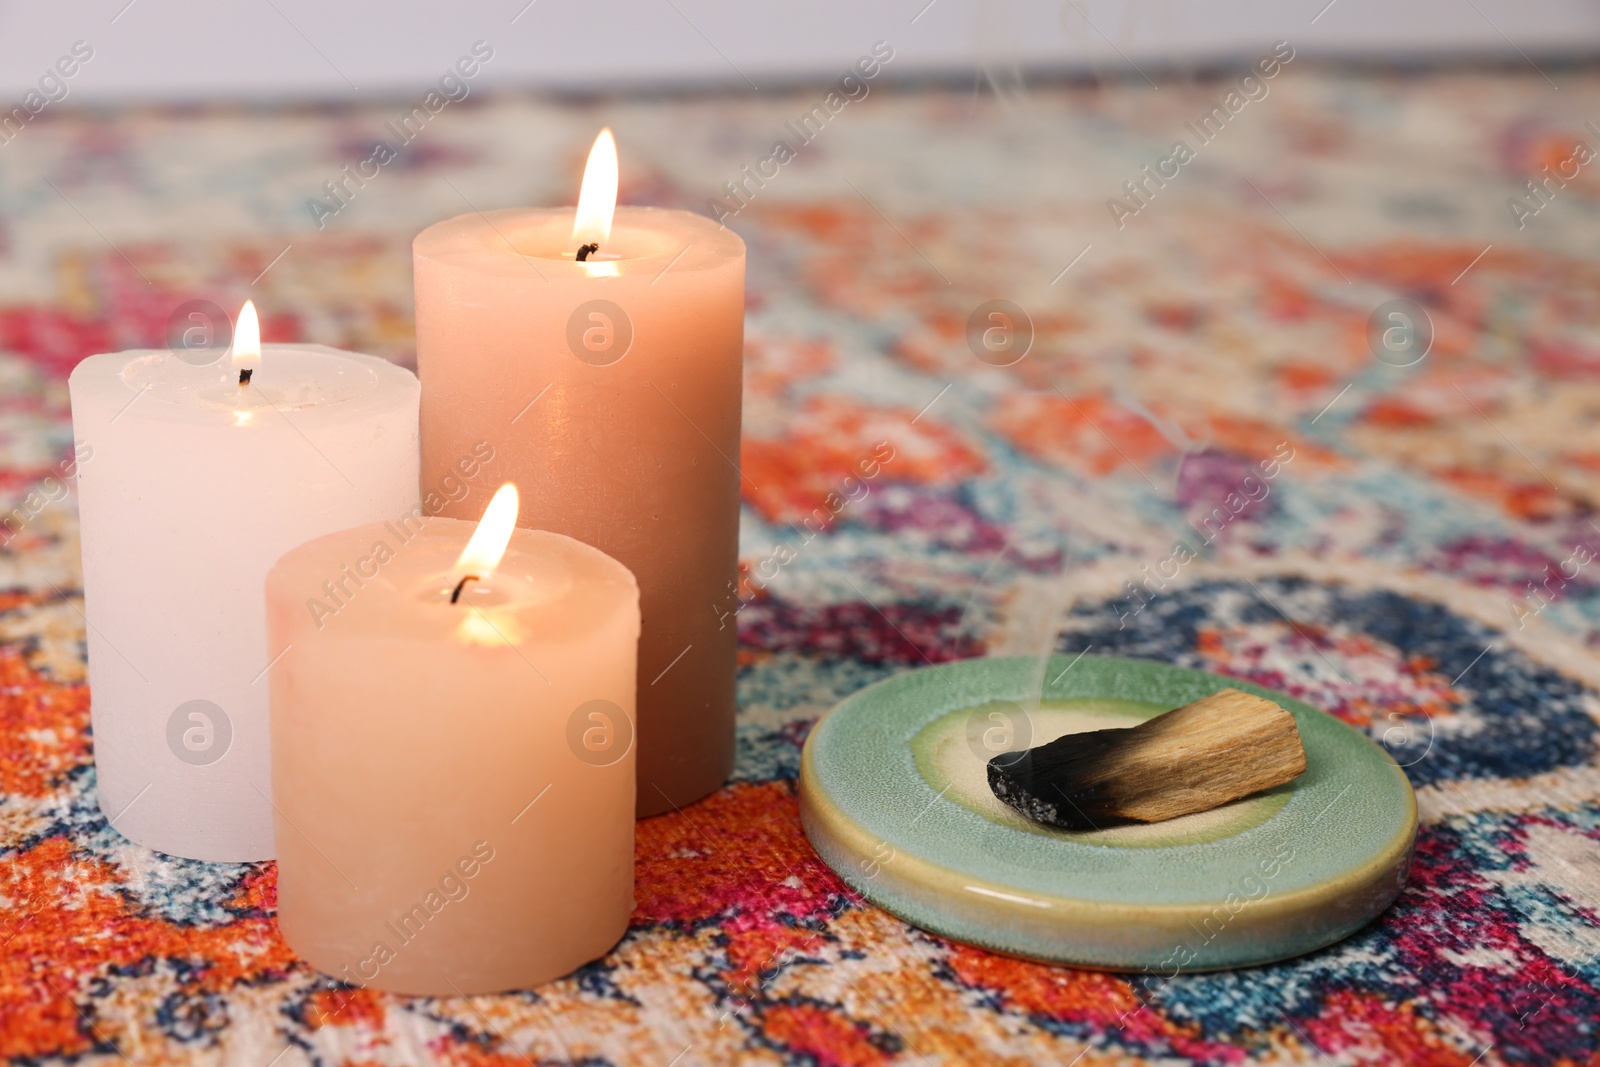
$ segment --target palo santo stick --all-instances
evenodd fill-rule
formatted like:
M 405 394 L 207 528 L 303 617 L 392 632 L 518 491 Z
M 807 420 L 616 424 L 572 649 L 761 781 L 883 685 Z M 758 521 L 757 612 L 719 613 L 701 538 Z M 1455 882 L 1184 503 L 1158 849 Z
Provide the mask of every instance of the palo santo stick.
M 1306 769 L 1305 755 L 1293 716 L 1274 702 L 1230 688 L 1131 727 L 1070 734 L 1026 751 L 999 755 L 988 763 L 988 781 L 996 797 L 1033 820 L 1066 829 L 1088 830 L 1125 821 L 1154 822 L 1206 810 L 1295 779 Z

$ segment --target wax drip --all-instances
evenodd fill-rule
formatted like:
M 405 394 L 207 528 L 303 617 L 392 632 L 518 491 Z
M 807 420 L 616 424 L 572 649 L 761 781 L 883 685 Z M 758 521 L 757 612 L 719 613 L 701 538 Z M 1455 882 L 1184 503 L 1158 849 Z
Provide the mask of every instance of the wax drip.
M 239 375 L 238 384 L 242 387 L 249 385 L 253 372 L 253 368 L 246 367 L 239 370 Z
M 599 245 L 597 242 L 591 242 L 580 247 L 576 257 L 577 261 L 586 261 L 589 255 L 598 251 Z
M 458 602 L 460 596 L 466 583 L 473 580 L 477 580 L 479 576 L 473 575 L 467 575 L 461 579 L 459 583 L 455 586 L 450 598 L 450 603 L 454 604 Z

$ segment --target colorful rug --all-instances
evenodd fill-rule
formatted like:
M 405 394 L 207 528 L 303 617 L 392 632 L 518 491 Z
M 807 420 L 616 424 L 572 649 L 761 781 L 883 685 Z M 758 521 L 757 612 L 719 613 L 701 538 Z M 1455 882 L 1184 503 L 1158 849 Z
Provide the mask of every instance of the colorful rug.
M 479 94 L 449 105 L 371 178 L 328 192 L 414 102 L 335 109 L 45 111 L 0 150 L 0 751 L 0 1053 L 17 1064 L 492 1065 L 1285 1063 L 1600 1063 L 1600 571 L 1600 253 L 1600 170 L 1576 162 L 1575 142 L 1595 145 L 1600 68 L 1558 67 L 1394 73 L 1317 68 L 1302 57 L 1259 79 L 1030 85 L 991 75 L 978 91 L 869 87 L 802 144 L 785 125 L 825 103 L 826 89 L 568 102 Z M 628 937 L 605 959 L 535 992 L 465 999 L 401 998 L 343 986 L 300 963 L 276 933 L 274 865 L 209 865 L 150 854 L 118 837 L 96 807 L 73 502 L 62 476 L 71 448 L 64 374 L 88 353 L 161 343 L 173 311 L 188 300 L 260 304 L 269 333 L 410 358 L 409 240 L 427 222 L 476 208 L 570 201 L 594 130 L 608 121 L 619 134 L 626 201 L 720 210 L 750 245 L 740 751 L 735 781 L 699 806 L 639 824 L 637 911 Z M 1144 656 L 1248 678 L 1314 702 L 1390 747 L 1416 783 L 1423 821 L 1411 884 L 1388 914 L 1340 945 L 1268 968 L 1155 981 L 1005 959 L 921 932 L 864 903 L 817 860 L 800 830 L 793 781 L 808 725 L 845 693 L 906 667 L 975 655 L 1042 652 L 1055 621 L 1059 647 Z M 888 448 L 891 458 L 864 481 L 856 464 Z

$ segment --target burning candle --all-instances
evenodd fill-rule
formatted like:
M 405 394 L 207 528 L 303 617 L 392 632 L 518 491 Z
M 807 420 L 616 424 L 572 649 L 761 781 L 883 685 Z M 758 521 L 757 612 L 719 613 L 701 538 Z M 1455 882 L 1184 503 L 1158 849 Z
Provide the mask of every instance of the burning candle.
M 414 242 L 424 478 L 438 478 L 470 442 L 486 438 L 524 493 L 522 523 L 592 543 L 630 568 L 640 582 L 644 627 L 639 653 L 639 810 L 645 815 L 690 803 L 720 786 L 732 766 L 734 738 L 735 627 L 726 606 L 733 598 L 737 554 L 744 247 L 738 236 L 703 217 L 675 210 L 616 207 L 617 159 L 610 131 L 602 131 L 588 160 L 577 209 L 511 210 L 465 215 L 429 227 Z M 482 496 L 449 506 L 444 514 L 470 517 Z
M 322 533 L 406 512 L 416 507 L 418 381 L 410 372 L 378 358 L 311 345 L 260 345 L 254 305 L 247 303 L 239 317 L 231 358 L 197 365 L 195 351 L 132 351 L 92 356 L 76 365 L 69 383 L 78 472 L 88 665 L 99 803 L 110 824 L 134 842 L 171 854 L 207 860 L 260 860 L 273 856 L 266 671 L 278 648 L 268 651 L 261 584 L 270 565 L 286 550 Z
M 624 934 L 632 907 L 636 659 L 640 625 L 638 589 L 628 569 L 596 549 L 555 533 L 515 529 L 518 492 L 508 483 L 495 495 L 478 525 L 448 517 L 373 524 L 319 538 L 286 554 L 267 576 L 268 647 L 287 649 L 270 674 L 280 928 L 294 950 L 324 972 L 350 982 L 408 994 L 451 995 L 521 989 L 562 975 L 608 951 Z M 324 584 L 349 568 L 364 582 L 334 613 L 326 611 Z

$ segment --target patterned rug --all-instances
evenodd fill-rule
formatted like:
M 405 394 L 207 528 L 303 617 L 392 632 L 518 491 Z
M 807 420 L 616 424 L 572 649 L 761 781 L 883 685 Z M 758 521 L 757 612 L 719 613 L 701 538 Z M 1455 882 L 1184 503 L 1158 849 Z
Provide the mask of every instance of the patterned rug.
M 1061 1064 L 1110 1062 L 1532 1064 L 1600 1062 L 1600 581 L 1600 245 L 1600 169 L 1576 162 L 1575 141 L 1599 146 L 1600 67 L 1389 72 L 1317 67 L 1301 57 L 1267 77 L 1029 85 L 990 76 L 978 90 L 871 86 L 801 144 L 786 125 L 825 102 L 826 87 L 732 95 L 560 100 L 474 94 L 443 109 L 372 178 L 328 191 L 416 101 L 347 108 L 47 110 L 0 150 L 0 539 L 0 898 L 0 1051 L 14 1063 L 317 1065 Z M 300 963 L 275 930 L 275 866 L 206 864 L 158 856 L 120 839 L 96 807 L 64 374 L 88 353 L 161 343 L 171 313 L 187 300 L 256 301 L 274 339 L 307 339 L 411 359 L 409 239 L 427 222 L 480 207 L 570 202 L 595 128 L 617 129 L 625 201 L 721 210 L 750 246 L 740 745 L 735 781 L 699 806 L 639 824 L 637 914 L 617 950 L 568 979 L 513 996 L 400 998 L 341 985 Z M 1416 783 L 1423 822 L 1411 884 L 1389 913 L 1339 946 L 1270 967 L 1157 981 L 1005 959 L 921 932 L 864 903 L 817 860 L 800 830 L 794 785 L 799 749 L 815 717 L 857 687 L 927 661 L 1044 651 L 1054 621 L 1060 651 L 1091 648 L 1206 668 L 1290 691 L 1388 744 Z M 776 139 L 794 142 L 774 176 L 726 190 L 772 157 Z M 872 479 L 846 481 L 887 443 L 893 455 Z

